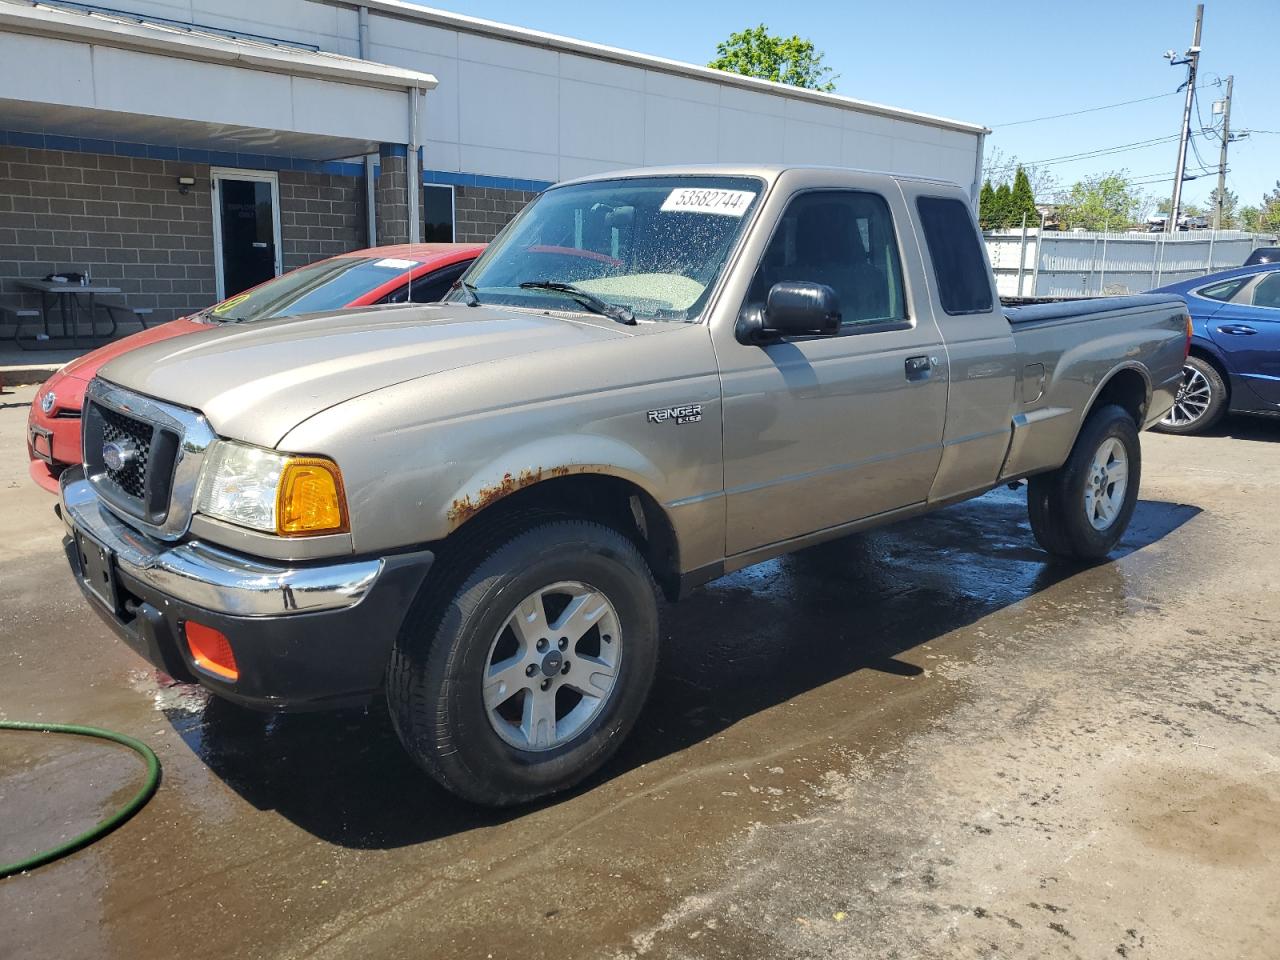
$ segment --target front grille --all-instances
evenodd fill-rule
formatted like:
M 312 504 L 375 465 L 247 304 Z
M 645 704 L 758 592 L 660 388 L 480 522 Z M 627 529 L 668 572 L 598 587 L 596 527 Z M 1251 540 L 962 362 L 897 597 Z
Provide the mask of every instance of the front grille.
M 86 473 L 109 503 L 120 511 L 152 525 L 162 524 L 167 516 L 181 436 L 177 430 L 141 415 L 136 406 L 104 403 L 90 396 L 84 410 L 82 436 Z M 113 468 L 108 462 L 108 453 L 124 455 L 125 462 Z
M 137 452 L 121 470 L 113 470 L 104 464 L 106 475 L 129 496 L 141 501 L 146 499 L 147 468 L 150 458 L 153 430 L 153 426 L 105 407 L 101 407 L 103 445 L 116 442 L 130 447 Z

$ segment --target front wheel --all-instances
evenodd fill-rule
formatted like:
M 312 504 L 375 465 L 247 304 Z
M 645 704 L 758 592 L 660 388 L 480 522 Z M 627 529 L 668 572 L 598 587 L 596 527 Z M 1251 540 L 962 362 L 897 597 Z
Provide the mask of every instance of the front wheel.
M 1081 431 L 1065 464 L 1057 470 L 1030 478 L 1028 486 L 1028 510 L 1032 531 L 1040 545 L 1051 554 L 1072 559 L 1101 559 L 1115 547 L 1127 527 L 1136 504 L 1141 472 L 1141 450 L 1137 427 L 1129 413 L 1119 406 L 1107 405 L 1091 414 Z
M 1208 429 L 1218 422 L 1225 413 L 1228 399 L 1226 386 L 1218 370 L 1211 364 L 1196 356 L 1188 356 L 1184 364 L 1182 381 L 1176 395 L 1174 405 L 1155 429 L 1170 434 L 1194 434 Z
M 647 564 L 631 541 L 611 528 L 592 522 L 554 519 L 471 551 L 452 587 L 428 584 L 398 637 L 388 677 L 388 699 L 397 733 L 412 757 L 446 788 L 471 801 L 495 807 L 529 801 L 570 787 L 600 767 L 613 754 L 632 727 L 646 699 L 656 667 L 659 631 L 656 586 Z

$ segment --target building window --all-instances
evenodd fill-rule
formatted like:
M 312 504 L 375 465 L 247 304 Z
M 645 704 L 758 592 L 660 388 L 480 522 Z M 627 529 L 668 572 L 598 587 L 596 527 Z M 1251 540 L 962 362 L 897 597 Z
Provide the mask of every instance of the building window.
M 423 238 L 424 242 L 454 242 L 454 188 L 450 185 L 423 185 L 424 209 Z

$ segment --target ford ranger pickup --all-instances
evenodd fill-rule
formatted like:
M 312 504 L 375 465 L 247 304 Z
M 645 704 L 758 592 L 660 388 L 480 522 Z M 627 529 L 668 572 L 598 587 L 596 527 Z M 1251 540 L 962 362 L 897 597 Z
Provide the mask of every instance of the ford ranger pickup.
M 246 706 L 275 710 L 343 707 L 384 696 L 406 751 L 447 789 L 481 804 L 515 804 L 567 788 L 601 767 L 638 719 L 656 669 L 661 604 L 725 573 L 820 542 L 942 507 L 1027 477 L 1031 532 L 1050 556 L 1090 560 L 1107 556 L 1127 527 L 1140 489 L 1140 433 L 1171 408 L 1189 343 L 1186 305 L 1177 297 L 1144 295 L 1002 309 L 966 194 L 950 183 L 850 170 L 776 166 L 705 166 L 610 173 L 549 188 L 508 225 L 441 304 L 389 306 L 227 327 L 144 347 L 107 363 L 88 387 L 83 416 L 83 463 L 60 476 L 67 559 L 90 603 L 130 646 L 163 671 Z

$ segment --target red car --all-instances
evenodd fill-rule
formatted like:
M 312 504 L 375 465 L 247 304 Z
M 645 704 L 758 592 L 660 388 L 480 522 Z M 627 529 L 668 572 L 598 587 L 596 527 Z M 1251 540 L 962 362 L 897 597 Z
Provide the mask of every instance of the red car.
M 320 311 L 387 303 L 432 302 L 441 299 L 483 249 L 483 244 L 426 243 L 380 247 L 355 251 L 298 268 L 190 316 L 151 328 L 107 345 L 69 363 L 41 386 L 33 401 L 28 423 L 29 472 L 38 485 L 56 494 L 59 474 L 67 465 L 81 462 L 80 416 L 84 393 L 89 381 L 106 362 L 137 347 L 206 329 L 224 322 L 250 322 Z

